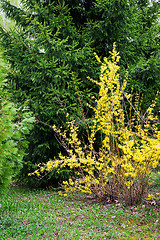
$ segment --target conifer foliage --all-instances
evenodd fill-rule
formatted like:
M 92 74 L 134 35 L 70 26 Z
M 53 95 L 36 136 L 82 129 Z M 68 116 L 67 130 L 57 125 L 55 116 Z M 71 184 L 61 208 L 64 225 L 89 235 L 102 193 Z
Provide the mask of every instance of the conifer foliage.
M 2 6 L 7 15 L 16 21 L 17 25 L 16 31 L 14 30 L 9 32 L 2 28 L 1 29 L 2 44 L 6 50 L 5 54 L 11 65 L 11 70 L 8 75 L 11 85 L 10 84 L 11 91 L 15 93 L 13 100 L 22 104 L 27 100 L 29 106 L 34 113 L 37 122 L 29 137 L 30 144 L 29 147 L 29 152 L 24 161 L 29 169 L 34 163 L 38 163 L 42 161 L 47 160 L 59 152 L 59 145 L 53 135 L 53 130 L 48 125 L 61 123 L 66 121 L 63 112 L 69 111 L 72 118 L 79 116 L 77 96 L 75 92 L 75 84 L 79 92 L 79 96 L 83 99 L 84 105 L 89 96 L 89 92 L 93 85 L 86 78 L 89 73 L 92 77 L 96 71 L 93 65 L 91 45 L 91 41 L 87 34 L 77 31 L 75 24 L 72 21 L 68 8 L 63 1 L 23 1 L 24 4 L 22 9 L 13 6 L 7 1 L 2 1 Z M 24 171 L 24 176 L 26 176 L 25 168 Z

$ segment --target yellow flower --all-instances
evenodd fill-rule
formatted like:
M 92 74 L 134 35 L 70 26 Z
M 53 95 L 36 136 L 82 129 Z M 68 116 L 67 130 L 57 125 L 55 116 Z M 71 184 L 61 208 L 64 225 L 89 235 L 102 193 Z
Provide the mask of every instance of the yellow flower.
M 55 125 L 52 126 L 53 131 L 56 131 L 57 129 Z

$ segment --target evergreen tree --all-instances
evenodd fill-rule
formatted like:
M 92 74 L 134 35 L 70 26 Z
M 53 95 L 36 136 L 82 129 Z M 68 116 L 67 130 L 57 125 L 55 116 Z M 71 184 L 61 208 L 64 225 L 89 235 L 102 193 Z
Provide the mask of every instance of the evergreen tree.
M 131 64 L 130 69 L 130 81 L 128 87 L 132 88 L 133 87 L 135 91 L 139 91 L 143 96 L 142 110 L 144 113 L 151 103 L 160 87 L 160 81 L 159 77 L 160 67 L 160 34 L 159 36 L 160 28 L 159 16 L 160 10 L 160 6 L 158 2 L 159 1 L 139 0 L 135 2 L 138 10 L 135 14 L 137 20 L 140 24 L 137 27 L 137 31 L 135 34 L 135 38 L 133 44 L 135 51 L 136 59 L 135 57 L 135 62 Z M 160 98 L 158 98 L 156 110 L 157 114 L 160 107 Z
M 2 6 L 9 17 L 15 20 L 17 24 L 17 28 L 9 32 L 1 27 L 2 45 L 7 49 L 5 53 L 11 65 L 11 70 L 8 75 L 11 84 L 10 88 L 13 93 L 14 90 L 14 101 L 22 103 L 28 100 L 28 104 L 34 113 L 37 123 L 31 133 L 29 139 L 30 144 L 29 148 L 29 152 L 24 161 L 27 165 L 28 169 L 24 167 L 24 174 L 26 175 L 25 169 L 28 171 L 33 171 L 33 164 L 48 160 L 58 153 L 60 147 L 57 141 L 54 137 L 52 129 L 46 125 L 52 126 L 53 123 L 66 122 L 64 112 L 70 112 L 73 117 L 80 115 L 78 108 L 79 104 L 75 88 L 77 89 L 79 96 L 84 104 L 86 103 L 86 98 L 88 99 L 92 85 L 88 82 L 86 78 L 88 74 L 93 76 L 95 72 L 93 65 L 93 60 L 94 56 L 90 46 L 91 41 L 87 34 L 78 32 L 72 20 L 67 7 L 59 2 L 26 1 L 24 4 L 24 9 L 20 9 L 11 5 L 8 1 L 3 1 Z

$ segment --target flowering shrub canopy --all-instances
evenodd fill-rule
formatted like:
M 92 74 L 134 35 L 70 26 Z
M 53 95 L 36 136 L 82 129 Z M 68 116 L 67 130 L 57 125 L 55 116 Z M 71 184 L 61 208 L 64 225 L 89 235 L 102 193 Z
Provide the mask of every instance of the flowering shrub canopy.
M 63 187 L 67 193 L 78 190 L 87 193 L 91 193 L 102 199 L 108 196 L 112 199 L 124 200 L 128 204 L 134 204 L 140 202 L 147 186 L 151 171 L 157 166 L 160 155 L 160 132 L 157 126 L 158 119 L 153 116 L 153 109 L 155 105 L 155 100 L 146 113 L 146 117 L 141 117 L 138 96 L 137 96 L 133 107 L 131 95 L 125 93 L 126 80 L 120 85 L 118 70 L 119 70 L 118 62 L 120 58 L 115 48 L 115 43 L 111 55 L 111 60 L 104 58 L 103 64 L 95 53 L 96 60 L 101 64 L 101 72 L 99 81 L 88 78 L 100 87 L 99 96 L 94 107 L 90 106 L 93 110 L 94 114 L 91 125 L 87 126 L 88 140 L 88 144 L 84 144 L 78 137 L 79 130 L 75 121 L 68 122 L 68 129 L 63 132 L 54 125 L 53 130 L 59 134 L 59 138 L 67 152 L 68 156 L 59 154 L 59 159 L 50 160 L 47 164 L 41 164 L 39 170 L 33 173 L 40 175 L 45 171 L 52 171 L 53 168 L 62 169 L 60 168 L 68 167 L 73 170 L 74 174 L 68 181 L 63 182 Z M 95 151 L 94 146 L 97 140 L 97 133 L 101 134 L 101 146 L 98 151 Z M 130 104 L 130 114 L 127 115 L 124 106 L 126 99 Z

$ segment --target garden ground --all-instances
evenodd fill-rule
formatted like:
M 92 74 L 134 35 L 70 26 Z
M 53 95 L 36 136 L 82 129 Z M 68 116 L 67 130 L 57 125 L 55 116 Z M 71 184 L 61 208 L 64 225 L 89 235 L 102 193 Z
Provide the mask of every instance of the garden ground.
M 6 197 L 0 200 L 0 239 L 5 240 L 13 239 L 18 240 L 32 239 L 30 240 L 41 239 L 66 239 L 70 240 L 87 239 L 138 239 L 160 239 L 160 229 L 159 218 L 160 214 L 159 203 L 154 201 L 144 201 L 140 206 L 130 206 L 126 207 L 118 203 L 111 204 L 107 202 L 101 203 L 86 195 L 78 193 L 72 194 L 66 197 L 59 196 L 57 192 L 52 190 L 28 190 L 28 189 L 16 186 L 12 186 L 9 191 Z M 159 179 L 157 174 L 153 174 L 152 178 L 155 179 L 155 183 L 151 187 L 151 191 L 157 192 L 159 189 Z

